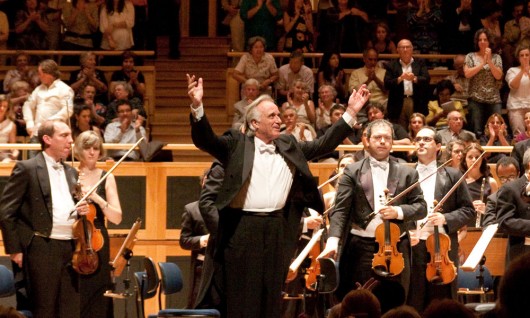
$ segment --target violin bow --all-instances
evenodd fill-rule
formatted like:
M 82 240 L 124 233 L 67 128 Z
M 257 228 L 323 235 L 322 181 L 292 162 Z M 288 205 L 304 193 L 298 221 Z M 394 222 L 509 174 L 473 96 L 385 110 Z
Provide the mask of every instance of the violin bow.
M 432 213 L 433 213 L 439 210 L 447 200 L 449 197 L 465 179 L 470 170 L 475 167 L 475 166 L 482 158 L 485 154 L 487 152 L 482 152 L 480 156 L 477 159 L 459 179 L 452 187 L 447 193 L 435 206 L 432 211 Z M 420 230 L 427 224 L 427 220 L 420 225 Z
M 105 174 L 89 191 L 85 193 L 81 199 L 77 202 L 73 209 L 71 213 L 72 214 L 75 210 L 81 203 L 83 201 L 87 199 L 98 187 L 121 163 L 145 138 L 146 137 L 141 137 L 118 161 L 114 164 L 112 168 L 108 170 Z
M 343 172 L 338 172 L 336 175 L 330 178 L 324 182 L 320 185 L 318 186 L 318 190 L 320 190 L 326 185 L 332 182 L 337 179 L 341 176 L 342 176 Z

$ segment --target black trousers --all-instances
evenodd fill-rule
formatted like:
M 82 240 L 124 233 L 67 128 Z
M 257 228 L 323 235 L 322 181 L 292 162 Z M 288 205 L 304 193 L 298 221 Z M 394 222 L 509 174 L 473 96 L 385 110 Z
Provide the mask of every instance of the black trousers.
M 32 311 L 34 317 L 43 318 L 70 318 L 79 317 L 80 313 L 80 307 L 79 282 L 78 275 L 73 269 L 71 265 L 72 257 L 74 249 L 74 241 L 70 240 L 58 240 L 45 238 L 35 235 L 26 253 L 23 264 L 26 268 L 27 278 L 30 300 L 33 306 Z

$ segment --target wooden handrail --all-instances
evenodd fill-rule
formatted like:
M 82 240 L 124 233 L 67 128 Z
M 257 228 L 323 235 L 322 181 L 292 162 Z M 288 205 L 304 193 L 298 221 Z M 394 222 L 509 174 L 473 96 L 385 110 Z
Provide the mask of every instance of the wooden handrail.
M 436 60 L 440 59 L 445 60 L 452 59 L 457 55 L 453 54 L 414 54 L 414 57 L 430 60 Z M 363 57 L 362 53 L 340 53 L 341 58 L 350 59 L 354 58 L 357 59 L 362 59 Z M 289 57 L 291 53 L 287 52 L 267 52 L 276 58 Z M 322 58 L 323 53 L 304 53 L 304 58 Z M 397 58 L 400 56 L 397 54 L 379 54 L 379 59 L 388 59 Z M 240 57 L 247 52 L 227 52 L 227 57 L 234 58 Z
M 28 55 L 57 55 L 72 56 L 79 55 L 87 51 L 69 50 L 0 50 L 0 55 L 16 55 L 22 52 Z M 106 56 L 118 56 L 124 53 L 126 51 L 120 50 L 107 51 L 101 50 L 92 51 L 95 55 Z M 131 51 L 134 55 L 139 56 L 154 56 L 156 51 Z

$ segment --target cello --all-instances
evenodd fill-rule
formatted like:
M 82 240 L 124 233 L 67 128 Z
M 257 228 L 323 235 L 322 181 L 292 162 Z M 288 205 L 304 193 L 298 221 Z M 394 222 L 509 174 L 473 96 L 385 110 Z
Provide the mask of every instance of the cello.
M 389 221 L 388 219 L 384 219 L 382 224 L 378 225 L 375 231 L 375 239 L 379 246 L 377 254 L 376 252 L 372 261 L 372 268 L 377 275 L 384 277 L 391 277 L 399 275 L 404 270 L 404 259 L 402 253 L 398 252 L 397 245 L 399 241 L 401 232 L 398 225 Z M 389 200 L 389 190 L 385 188 L 385 197 L 381 199 L 382 205 L 386 205 L 392 200 Z

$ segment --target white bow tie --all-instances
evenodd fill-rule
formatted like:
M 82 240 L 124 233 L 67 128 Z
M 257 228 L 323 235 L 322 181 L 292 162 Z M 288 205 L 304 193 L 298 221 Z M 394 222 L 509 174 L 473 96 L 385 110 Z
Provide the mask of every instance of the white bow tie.
M 260 144 L 258 150 L 259 148 L 260 153 L 264 153 L 267 152 L 271 154 L 274 154 L 276 149 L 276 146 L 273 144 Z
M 417 168 L 418 172 L 422 173 L 427 172 L 434 172 L 436 169 L 436 167 L 431 165 L 426 165 L 419 163 Z
M 60 163 L 54 163 L 53 166 L 54 169 L 58 171 L 60 171 L 64 170 L 64 166 Z
M 375 167 L 379 168 L 383 170 L 387 170 L 388 166 L 389 163 L 386 161 L 380 161 L 370 158 L 370 164 L 372 168 L 376 168 Z

